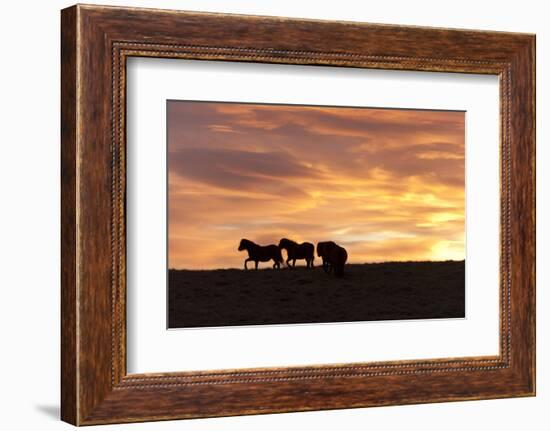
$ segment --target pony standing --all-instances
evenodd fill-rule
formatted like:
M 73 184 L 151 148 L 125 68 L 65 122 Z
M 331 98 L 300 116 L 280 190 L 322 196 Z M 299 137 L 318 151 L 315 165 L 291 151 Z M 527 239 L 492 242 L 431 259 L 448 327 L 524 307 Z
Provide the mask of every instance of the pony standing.
M 327 273 L 334 272 L 334 276 L 341 277 L 344 275 L 344 269 L 348 256 L 346 250 L 332 241 L 328 241 L 326 242 L 319 242 L 317 245 L 317 253 L 319 257 L 322 257 L 323 263 L 323 268 Z
M 301 259 L 305 259 L 307 268 L 313 268 L 314 254 L 314 245 L 308 242 L 306 242 L 299 244 L 287 238 L 282 238 L 279 243 L 279 249 L 286 249 L 287 254 L 287 258 L 286 263 L 289 268 L 291 259 L 292 261 L 292 267 L 295 267 L 296 260 Z
M 317 256 L 322 258 L 322 266 L 324 271 L 328 273 L 330 270 L 329 257 L 329 253 L 330 249 L 337 245 L 332 241 L 326 241 L 324 242 L 318 242 L 317 245 Z
M 246 250 L 249 257 L 244 262 L 244 267 L 247 271 L 247 263 L 250 261 L 254 261 L 256 271 L 258 268 L 258 263 L 263 262 L 274 261 L 273 268 L 279 269 L 283 261 L 281 251 L 279 247 L 275 245 L 260 246 L 249 240 L 245 239 L 241 239 L 238 249 L 238 251 Z

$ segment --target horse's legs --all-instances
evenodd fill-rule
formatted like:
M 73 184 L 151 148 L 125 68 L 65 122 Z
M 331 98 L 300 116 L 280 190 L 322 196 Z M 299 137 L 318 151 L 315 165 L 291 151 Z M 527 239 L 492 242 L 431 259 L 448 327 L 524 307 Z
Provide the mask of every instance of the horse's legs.
M 247 267 L 247 262 L 252 260 L 251 258 L 247 258 L 246 260 L 245 258 L 244 265 L 245 270 L 249 269 Z
M 295 267 L 296 259 L 293 259 L 293 265 L 292 265 L 294 269 Z
M 286 261 L 287 267 L 291 267 L 290 262 L 290 258 L 286 258 L 288 259 Z
M 255 270 L 258 270 L 258 263 L 259 263 L 256 259 L 255 264 Z

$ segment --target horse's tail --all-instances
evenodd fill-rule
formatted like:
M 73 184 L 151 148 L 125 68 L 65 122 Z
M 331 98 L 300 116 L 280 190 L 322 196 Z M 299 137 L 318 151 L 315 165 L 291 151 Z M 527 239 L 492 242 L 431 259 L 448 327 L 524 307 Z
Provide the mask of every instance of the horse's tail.
M 281 247 L 276 246 L 275 257 L 276 261 L 282 264 L 284 261 L 282 256 Z
M 337 259 L 337 265 L 334 266 L 335 274 L 338 277 L 343 277 L 344 275 L 344 268 L 348 257 L 347 252 L 343 247 L 339 247 Z
M 311 259 L 312 263 L 315 258 L 315 248 L 314 244 L 309 243 L 308 242 L 306 247 L 307 252 L 306 253 L 308 258 Z

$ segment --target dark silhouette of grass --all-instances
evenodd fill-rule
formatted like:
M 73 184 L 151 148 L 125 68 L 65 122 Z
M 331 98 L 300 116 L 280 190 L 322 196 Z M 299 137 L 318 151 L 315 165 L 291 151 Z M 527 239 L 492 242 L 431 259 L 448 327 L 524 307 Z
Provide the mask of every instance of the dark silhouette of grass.
M 247 271 L 236 269 L 204 270 L 169 270 L 169 328 L 251 325 L 305 323 L 444 318 L 460 318 L 465 316 L 465 261 L 446 261 L 441 262 L 394 262 L 346 265 L 345 277 L 337 278 L 326 274 L 319 266 L 311 270 L 301 267 L 293 269 Z

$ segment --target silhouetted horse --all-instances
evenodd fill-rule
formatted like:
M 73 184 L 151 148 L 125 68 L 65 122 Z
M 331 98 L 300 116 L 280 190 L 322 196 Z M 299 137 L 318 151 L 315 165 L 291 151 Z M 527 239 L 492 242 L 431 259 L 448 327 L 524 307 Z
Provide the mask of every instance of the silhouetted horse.
M 324 271 L 328 273 L 329 271 L 329 263 L 328 258 L 329 254 L 329 250 L 336 245 L 333 241 L 327 241 L 325 242 L 319 242 L 317 245 L 317 256 L 322 258 L 322 266 Z
M 247 269 L 247 262 L 251 261 L 255 261 L 255 268 L 257 271 L 259 262 L 267 262 L 271 260 L 274 260 L 273 268 L 279 268 L 283 262 L 281 251 L 279 247 L 275 245 L 260 246 L 249 240 L 245 239 L 241 239 L 238 250 L 241 251 L 246 250 L 249 257 L 244 262 L 244 268 Z
M 279 243 L 279 249 L 286 249 L 287 253 L 287 258 L 286 263 L 289 268 L 291 259 L 293 261 L 292 267 L 295 267 L 295 263 L 297 259 L 305 259 L 307 268 L 313 268 L 314 254 L 314 245 L 308 242 L 306 242 L 299 244 L 287 238 L 282 238 Z
M 335 275 L 340 277 L 344 275 L 344 267 L 348 257 L 345 249 L 332 241 L 320 242 L 317 245 L 317 253 L 319 257 L 322 257 L 323 263 L 323 269 L 328 273 L 333 271 Z

